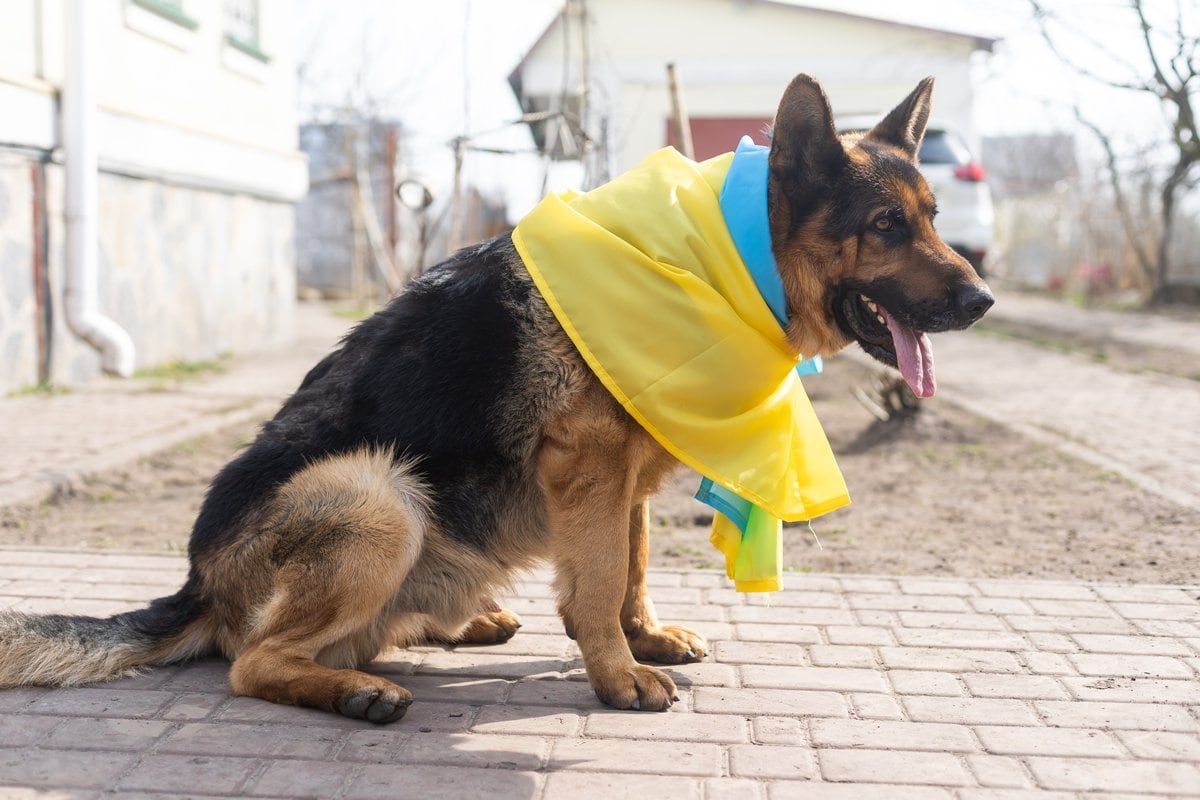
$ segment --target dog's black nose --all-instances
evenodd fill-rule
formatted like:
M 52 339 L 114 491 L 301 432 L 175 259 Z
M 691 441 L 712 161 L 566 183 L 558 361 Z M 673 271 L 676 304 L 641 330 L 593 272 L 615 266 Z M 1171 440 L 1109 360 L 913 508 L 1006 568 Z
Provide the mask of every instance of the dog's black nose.
M 961 286 L 958 290 L 956 296 L 959 318 L 964 326 L 972 324 L 982 317 L 994 303 L 994 298 L 986 286 L 970 283 Z

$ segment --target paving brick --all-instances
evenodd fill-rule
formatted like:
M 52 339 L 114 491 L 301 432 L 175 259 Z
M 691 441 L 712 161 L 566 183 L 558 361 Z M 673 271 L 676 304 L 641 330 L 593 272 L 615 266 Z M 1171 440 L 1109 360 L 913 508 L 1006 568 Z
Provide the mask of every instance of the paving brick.
M 1091 600 L 1097 596 L 1088 586 L 1066 583 L 994 581 L 978 581 L 974 583 L 982 595 L 997 597 L 1032 598 L 1074 600 Z
M 971 596 L 978 594 L 978 590 L 972 585 L 966 581 L 944 580 L 901 579 L 899 583 L 901 591 L 906 594 L 948 595 Z
M 1113 617 L 1117 615 L 1107 603 L 1097 600 L 1030 599 L 1029 603 L 1036 613 L 1049 616 L 1084 617 Z
M 700 713 L 742 714 L 757 716 L 828 716 L 841 717 L 848 716 L 846 702 L 842 695 L 833 692 L 774 689 L 735 689 L 702 687 L 695 689 L 693 697 L 693 709 Z
M 806 730 L 805 724 L 796 718 L 786 717 L 757 717 L 752 720 L 752 738 L 755 743 L 762 744 L 773 744 L 795 746 L 806 746 L 810 743 Z
M 1034 726 L 995 726 L 981 725 L 974 728 L 976 734 L 988 753 L 1008 755 L 1075 756 L 1121 757 L 1124 753 L 1113 737 L 1104 731 L 1093 729 Z
M 817 775 L 817 767 L 813 751 L 803 747 L 796 747 L 760 745 L 733 745 L 728 748 L 730 774 L 735 777 L 748 777 L 759 779 L 809 780 Z
M 1067 633 L 1120 634 L 1131 634 L 1137 631 L 1130 621 L 1115 617 L 1057 617 L 1034 615 L 1011 614 L 1004 618 L 1008 625 L 1018 631 L 1033 631 Z
M 604 707 L 588 685 L 577 681 L 557 680 L 529 680 L 513 684 L 509 693 L 508 702 L 517 705 L 547 705 L 589 710 Z
M 0 748 L 0 786 L 51 787 L 57 789 L 67 789 L 104 788 L 109 786 L 134 762 L 135 756 L 108 752 L 72 752 L 59 750 L 26 748 Z
M 500 706 L 490 706 L 480 709 L 470 730 L 474 732 L 547 736 L 577 736 L 582 728 L 582 719 L 577 709 L 539 706 L 504 705 Z M 626 712 L 612 712 L 626 717 L 639 715 L 631 715 Z
M 503 655 L 492 653 L 474 653 L 465 650 L 456 652 L 448 651 L 427 653 L 414 674 L 423 675 L 429 674 L 520 679 L 543 673 L 561 673 L 566 667 L 566 659 L 554 658 Z
M 899 611 L 898 616 L 902 625 L 915 628 L 941 628 L 998 631 L 1003 631 L 1007 629 L 1003 621 L 997 616 L 990 614 L 911 611 Z
M 540 737 L 491 734 L 418 733 L 409 737 L 401 746 L 396 756 L 396 762 L 406 764 L 442 764 L 451 766 L 536 771 L 542 767 L 548 748 L 548 741 Z
M 903 784 L 928 784 L 938 786 L 967 786 L 975 784 L 957 757 L 949 754 L 894 750 L 866 750 L 829 749 L 817 751 L 822 776 L 829 781 L 874 783 L 887 782 Z
M 1073 697 L 1081 700 L 1191 704 L 1200 704 L 1200 681 L 1186 680 L 1142 679 L 1118 677 L 1084 678 L 1063 677 L 1062 681 Z
M 1135 732 L 1120 732 L 1115 735 L 1135 757 L 1156 760 L 1180 760 L 1200 764 L 1200 735 L 1159 731 L 1154 732 L 1139 731 Z
M 855 594 L 846 595 L 848 606 L 853 609 L 902 611 L 957 612 L 966 612 L 970 609 L 965 599 L 956 596 L 904 595 L 896 593 L 874 594 Z
M 848 696 L 857 717 L 864 719 L 895 720 L 903 720 L 905 716 L 897 699 L 889 695 L 873 693 L 855 693 Z
M 1050 792 L 1040 789 L 983 788 L 967 788 L 958 790 L 957 797 L 961 800 L 1076 800 L 1077 795 L 1057 792 Z M 1117 799 L 1106 796 L 1106 800 L 1115 800 Z
M 904 646 L 919 647 L 943 647 L 959 649 L 1007 650 L 1020 650 L 1029 648 L 1029 641 L 1019 633 L 958 629 L 900 628 L 894 632 L 899 643 Z
M 1200 622 L 1200 603 L 1182 604 L 1154 603 L 1135 603 L 1115 602 L 1110 605 L 1114 610 L 1122 616 L 1134 620 L 1166 620 L 1171 621 Z
M 194 662 L 164 671 L 168 677 L 162 688 L 174 691 L 218 691 L 228 692 L 229 683 L 228 678 L 230 663 L 223 659 L 211 659 Z
M 495 800 L 499 798 L 524 798 L 537 797 L 542 789 L 544 778 L 538 774 L 505 769 L 485 769 L 466 767 L 448 769 L 444 766 L 406 765 L 399 767 L 389 764 L 363 766 L 342 795 L 343 800 L 395 800 L 399 798 L 453 798 L 457 800 Z
M 417 701 L 410 706 L 403 719 L 403 725 L 413 729 L 444 732 L 465 732 L 474 721 L 479 707 L 462 704 L 437 702 L 423 702 Z
M 841 591 L 876 594 L 899 593 L 898 581 L 888 578 L 881 578 L 850 576 L 845 576 L 840 579 Z
M 735 637 L 743 641 L 766 642 L 776 642 L 802 644 L 812 644 L 821 642 L 820 632 L 817 627 L 810 625 L 796 625 L 749 623 L 739 623 L 734 626 Z
M 685 623 L 685 626 L 697 631 L 702 627 L 706 629 L 710 625 L 727 623 L 729 616 L 727 607 L 705 603 L 686 604 L 668 603 L 656 603 L 656 609 L 658 617 L 663 624 L 676 624 Z
M 966 693 L 958 677 L 955 673 L 896 669 L 886 673 L 896 694 L 908 694 L 946 696 L 962 696 Z
M 965 758 L 966 764 L 980 785 L 987 787 L 1018 789 L 1032 787 L 1032 782 L 1019 761 L 1009 757 L 994 755 L 968 754 Z
M 709 660 L 687 664 L 671 665 L 657 665 L 660 669 L 670 676 L 680 689 L 700 686 L 734 687 L 739 685 L 738 669 L 731 664 L 715 663 Z
M 731 607 L 729 611 L 731 621 L 737 623 L 766 623 L 796 625 L 853 625 L 854 619 L 849 610 L 837 608 L 806 608 L 779 606 L 753 606 L 748 605 Z
M 502 702 L 514 684 L 504 679 L 446 675 L 441 676 L 423 675 L 404 676 L 398 682 L 414 695 L 414 704 L 429 702 L 478 705 Z
M 1040 651 L 1055 653 L 1069 653 L 1078 651 L 1079 647 L 1072 637 L 1065 634 L 1049 632 L 1027 632 L 1026 636 L 1033 647 Z
M 32 745 L 47 737 L 52 730 L 64 724 L 64 720 L 60 717 L 28 715 L 19 716 L 0 716 L 0 747 L 15 747 Z
M 806 663 L 804 648 L 799 645 L 775 642 L 759 642 L 721 641 L 715 645 L 715 658 L 721 662 L 736 664 L 746 663 L 761 664 L 794 665 Z
M 190 692 L 181 694 L 174 698 L 159 715 L 162 719 L 173 720 L 193 721 L 207 718 L 230 700 L 229 694 L 201 693 L 194 693 Z
M 978 674 L 966 674 L 961 677 L 972 696 L 983 697 L 1027 699 L 1067 699 L 1068 695 L 1064 689 L 1054 678 L 1045 676 Z
M 356 765 L 316 761 L 287 760 L 272 762 L 245 792 L 249 796 L 300 798 L 330 798 L 338 795 L 343 787 L 349 783 L 360 769 Z
M 149 690 L 126 690 L 86 687 L 63 689 L 43 695 L 28 707 L 28 711 L 41 714 L 83 717 L 104 717 L 145 718 L 153 716 L 175 698 L 172 692 Z
M 845 645 L 886 646 L 895 644 L 895 640 L 889 627 L 873 627 L 857 625 L 858 626 L 827 626 L 826 631 L 829 642 L 834 645 Z
M 375 727 L 365 730 L 355 730 L 348 733 L 336 756 L 338 761 L 347 762 L 378 763 L 392 763 L 397 760 L 400 749 L 411 737 L 419 732 L 418 728 L 404 727 L 404 722 L 385 729 Z
M 796 666 L 792 667 L 745 665 L 740 668 L 743 685 L 752 688 L 783 688 L 840 691 L 887 691 L 888 687 L 882 673 L 874 669 Z
M 891 631 L 901 626 L 897 612 L 892 610 L 870 609 L 858 609 L 853 612 L 859 627 L 876 627 L 885 628 Z
M 1000 597 L 970 597 L 968 601 L 972 610 L 978 613 L 1004 615 L 1028 615 L 1033 614 L 1033 610 L 1027 601 L 1018 598 Z
M 583 798 L 651 798 L 655 797 L 685 800 L 700 800 L 703 786 L 699 780 L 692 778 L 658 775 L 557 772 L 548 776 L 543 800 L 579 800 Z M 506 797 L 511 795 L 492 794 L 479 796 L 486 799 Z M 705 800 L 712 800 L 713 795 L 705 794 Z M 733 795 L 733 797 L 755 797 L 752 795 Z M 436 798 L 441 793 L 435 793 L 427 796 Z M 529 797 L 530 795 L 515 795 L 511 797 Z
M 703 790 L 705 800 L 766 800 L 766 785 L 763 781 L 747 778 L 711 778 L 704 781 Z M 668 798 L 673 795 L 663 795 Z
M 1058 653 L 1035 651 L 1023 651 L 1017 654 L 1030 671 L 1039 675 L 1059 676 L 1064 675 L 1076 675 L 1077 671 L 1073 664 L 1063 655 Z
M 1110 676 L 1181 678 L 1193 678 L 1193 673 L 1189 666 L 1180 660 L 1166 656 L 1120 655 L 1110 654 L 1073 654 L 1067 656 L 1082 676 Z
M 722 772 L 722 748 L 715 744 L 656 741 L 629 741 L 617 739 L 564 739 L 553 742 L 548 767 L 553 770 L 577 770 L 591 772 L 627 772 L 634 766 L 642 773 L 667 775 L 687 775 L 701 777 L 720 776 Z
M 843 719 L 812 719 L 809 726 L 812 744 L 817 747 L 894 749 L 900 747 L 907 750 L 946 752 L 977 752 L 979 748 L 968 727 L 956 725 L 929 723 Z
M 238 794 L 249 778 L 261 768 L 262 762 L 257 759 L 188 755 L 147 755 L 119 781 L 118 787 L 121 791 L 136 790 L 188 793 L 201 786 L 206 793 Z
M 749 741 L 748 725 L 743 716 L 712 714 L 699 714 L 676 711 L 660 714 L 635 714 L 615 712 L 594 712 L 588 716 L 584 730 L 586 736 L 601 738 L 619 738 L 688 741 L 723 743 L 741 743 Z
M 1000 699 L 906 696 L 900 700 L 912 720 L 918 721 L 941 722 L 974 725 L 988 724 L 1023 725 L 1036 725 L 1037 721 L 1029 704 L 1018 700 Z
M 884 665 L 893 669 L 902 669 L 959 672 L 1024 673 L 1024 668 L 1012 653 L 1000 651 L 978 650 L 967 650 L 959 651 L 949 648 L 885 647 L 877 649 Z
M 41 743 L 43 747 L 82 750 L 146 751 L 172 727 L 171 723 L 163 721 L 138 719 L 85 719 L 59 720 L 62 724 Z M 40 719 L 25 717 L 22 721 Z M 7 742 L 7 736 L 0 739 Z
M 26 709 L 36 701 L 53 692 L 54 690 L 38 687 L 27 687 L 23 688 L 7 689 L 0 691 L 0 713 L 16 713 Z
M 950 800 L 954 797 L 949 790 L 928 786 L 906 786 L 894 784 L 866 784 L 862 783 L 846 784 L 832 783 L 820 781 L 790 781 L 788 782 L 771 782 L 768 789 L 770 800 Z
M 809 660 L 814 666 L 833 667 L 853 667 L 871 669 L 878 669 L 877 661 L 873 651 L 869 647 L 840 645 L 810 645 L 808 648 Z
M 1026 761 L 1039 785 L 1045 788 L 1080 791 L 1139 792 L 1192 794 L 1200 785 L 1200 768 L 1193 764 L 1162 761 L 1134 761 L 1110 759 L 1056 758 L 1031 757 Z
M 843 597 L 840 591 L 787 590 L 782 592 L 772 594 L 767 598 L 756 601 L 754 594 L 747 597 L 747 605 L 761 605 L 779 607 L 823 608 L 844 608 L 844 602 Z
M 1185 708 L 1153 703 L 1112 702 L 1046 701 L 1033 701 L 1034 708 L 1049 726 L 1099 728 L 1120 730 L 1194 732 L 1200 730 L 1200 725 Z
M 1132 621 L 1134 632 L 1152 636 L 1166 636 L 1179 638 L 1190 637 L 1200 637 L 1200 624 L 1196 623 L 1176 620 L 1150 619 L 1139 619 Z
M 181 754 L 237 756 L 278 756 L 318 760 L 329 756 L 341 740 L 343 732 L 340 728 L 311 726 L 300 728 L 278 724 L 261 723 L 257 724 L 207 723 L 184 723 L 158 745 L 157 752 Z
M 1080 649 L 1088 652 L 1137 655 L 1190 656 L 1194 654 L 1186 644 L 1175 639 L 1162 637 L 1089 634 L 1076 634 L 1071 637 Z
M 1096 594 L 1103 599 L 1110 601 L 1144 603 L 1176 603 L 1191 604 L 1197 601 L 1183 589 L 1174 587 L 1138 586 L 1096 586 L 1095 590 Z

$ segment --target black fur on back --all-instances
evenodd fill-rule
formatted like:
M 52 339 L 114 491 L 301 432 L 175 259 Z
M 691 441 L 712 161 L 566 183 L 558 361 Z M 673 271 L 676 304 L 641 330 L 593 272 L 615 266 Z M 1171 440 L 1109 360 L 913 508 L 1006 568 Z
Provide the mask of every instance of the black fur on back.
M 340 347 L 315 366 L 246 452 L 223 469 L 214 480 L 195 524 L 189 547 L 191 557 L 214 552 L 232 539 L 247 509 L 261 508 L 270 493 L 311 461 L 367 446 L 387 446 L 400 458 L 416 458 L 416 471 L 433 490 L 434 512 L 445 534 L 481 549 L 495 526 L 497 496 L 518 491 L 520 465 L 511 443 L 513 435 L 533 435 L 516 420 L 505 418 L 502 402 L 514 394 L 522 310 L 528 308 L 532 285 L 512 272 L 517 257 L 507 235 L 461 253 L 435 268 L 346 336 Z

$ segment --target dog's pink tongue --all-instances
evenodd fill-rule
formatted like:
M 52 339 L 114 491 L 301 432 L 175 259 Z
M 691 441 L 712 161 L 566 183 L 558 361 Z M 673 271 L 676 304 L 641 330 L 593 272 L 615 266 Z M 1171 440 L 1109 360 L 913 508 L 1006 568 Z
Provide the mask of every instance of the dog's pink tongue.
M 916 396 L 923 398 L 934 396 L 936 389 L 936 384 L 931 343 L 928 336 L 923 332 L 918 333 L 900 324 L 889 314 L 884 314 L 887 325 L 891 333 L 896 354 L 898 367 L 904 379 Z

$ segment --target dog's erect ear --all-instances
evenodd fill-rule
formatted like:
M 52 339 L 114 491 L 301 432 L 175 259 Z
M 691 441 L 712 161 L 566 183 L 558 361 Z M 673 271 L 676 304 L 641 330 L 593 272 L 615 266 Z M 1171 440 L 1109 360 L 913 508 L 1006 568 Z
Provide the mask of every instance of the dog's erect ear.
M 868 133 L 868 138 L 896 147 L 906 152 L 910 159 L 915 161 L 930 114 L 932 90 L 934 82 L 934 77 L 927 77 L 919 83 L 917 88 Z
M 770 159 L 771 171 L 786 177 L 808 182 L 837 175 L 847 161 L 847 155 L 837 137 L 829 102 L 819 84 L 811 77 L 801 73 L 789 84 L 780 102 L 773 129 Z

